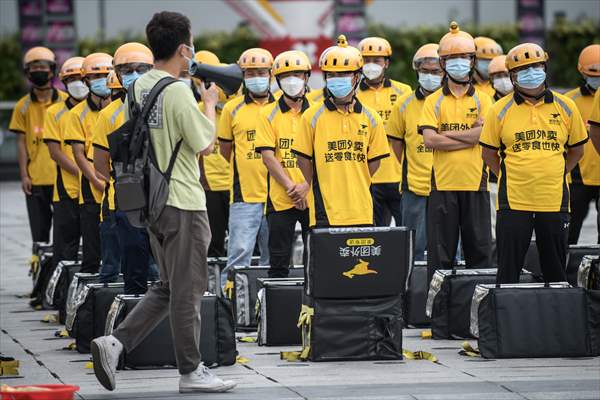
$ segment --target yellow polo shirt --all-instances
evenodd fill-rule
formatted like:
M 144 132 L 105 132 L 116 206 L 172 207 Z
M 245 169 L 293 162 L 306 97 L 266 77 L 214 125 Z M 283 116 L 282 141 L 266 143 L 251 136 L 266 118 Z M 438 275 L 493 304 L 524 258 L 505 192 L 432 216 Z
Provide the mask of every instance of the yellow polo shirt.
M 296 155 L 291 151 L 295 139 L 300 129 L 302 113 L 307 110 L 310 104 L 305 98 L 300 112 L 295 111 L 289 107 L 282 96 L 276 101 L 263 108 L 258 117 L 256 147 L 256 151 L 267 150 L 273 150 L 277 159 L 286 173 L 293 182 L 300 183 L 305 181 L 302 173 L 298 167 Z M 269 176 L 269 190 L 267 206 L 267 211 L 284 211 L 294 207 L 294 203 L 289 197 L 284 187 L 271 176 Z
M 66 100 L 55 104 L 48 108 L 44 124 L 43 137 L 44 143 L 54 142 L 59 144 L 61 152 L 72 161 L 75 162 L 71 146 L 67 145 L 63 139 L 68 111 L 74 107 Z M 71 199 L 78 199 L 80 187 L 79 189 L 79 175 L 73 175 L 56 164 L 56 178 L 54 182 L 53 195 L 53 202 Z
M 67 144 L 79 143 L 84 145 L 84 153 L 89 161 L 89 154 L 92 143 L 92 138 L 100 108 L 93 103 L 90 95 L 87 99 L 81 102 L 67 113 L 66 120 L 64 139 Z M 92 203 L 101 204 L 103 193 L 92 186 L 92 185 L 80 170 L 80 185 L 79 204 L 88 204 Z
M 368 86 L 364 79 L 360 82 L 359 88 L 356 94 L 361 103 L 373 109 L 379 114 L 383 121 L 385 127 L 389 120 L 394 106 L 401 96 L 412 91 L 411 87 L 403 83 L 392 80 L 386 78 L 380 88 L 375 89 Z M 402 167 L 397 158 L 394 156 L 382 160 L 379 168 L 372 178 L 372 184 L 389 183 L 398 183 L 402 181 Z
M 589 139 L 581 116 L 574 102 L 566 96 L 547 90 L 543 100 L 534 105 L 528 103 L 518 93 L 505 97 L 494 104 L 485 119 L 480 141 L 481 145 L 499 151 L 501 159 L 500 174 L 498 178 L 498 195 L 497 208 L 526 211 L 553 212 L 569 212 L 569 191 L 566 176 L 566 148 L 582 145 Z
M 49 186 L 54 184 L 56 177 L 56 169 L 55 164 L 50 156 L 49 151 L 43 140 L 43 131 L 46 112 L 49 107 L 63 101 L 68 97 L 67 94 L 56 89 L 52 89 L 52 94 L 50 100 L 46 102 L 40 102 L 35 94 L 33 90 L 28 94 L 19 99 L 14 108 L 9 125 L 9 130 L 15 133 L 25 135 L 25 140 L 28 160 L 27 167 L 27 172 L 33 185 L 38 186 Z
M 215 141 L 213 152 L 209 155 L 201 156 L 202 173 L 201 178 L 210 191 L 226 191 L 230 190 L 231 180 L 229 162 L 221 155 L 220 150 L 219 141 Z M 216 107 L 216 128 L 218 133 L 218 125 L 222 111 L 224 107 L 224 103 L 218 103 Z M 204 112 L 204 106 L 203 102 L 199 102 L 199 107 L 200 111 Z
M 351 226 L 373 224 L 373 207 L 370 186 L 372 182 L 367 162 L 378 160 L 389 156 L 389 148 L 382 120 L 374 110 L 362 105 L 357 98 L 350 112 L 341 112 L 328 97 L 324 102 L 316 103 L 304 112 L 300 129 L 292 147 L 292 152 L 299 156 L 312 160 L 313 166 L 313 174 L 312 191 L 309 197 L 310 219 L 310 226 Z
M 496 91 L 490 81 L 484 81 L 483 83 L 479 83 L 475 82 L 474 84 L 475 88 L 493 98 L 496 93 Z
M 262 161 L 260 154 L 256 153 L 256 133 L 258 116 L 261 110 L 276 99 L 271 95 L 268 102 L 264 104 L 256 103 L 248 94 L 238 97 L 225 104 L 219 121 L 218 132 L 218 140 L 233 143 L 232 153 L 230 162 L 231 166 L 231 187 L 230 202 L 265 203 L 267 199 L 267 170 Z
M 486 115 L 492 103 L 491 98 L 471 85 L 463 97 L 457 98 L 445 83 L 441 88 L 427 97 L 424 104 L 419 126 L 420 134 L 426 127 L 438 131 L 462 131 L 470 129 L 479 118 Z M 477 144 L 472 147 L 455 151 L 433 150 L 432 190 L 445 191 L 488 191 L 487 169 L 484 164 L 481 154 L 481 147 Z
M 401 140 L 404 144 L 404 152 L 402 166 L 403 173 L 402 186 L 402 190 L 408 190 L 420 196 L 429 196 L 431 188 L 431 174 L 433 158 L 433 151 L 425 146 L 422 135 L 418 131 L 418 127 L 426 97 L 419 88 L 417 90 L 406 94 L 399 98 L 393 109 L 389 120 L 386 126 L 386 132 L 389 138 L 393 140 Z
M 125 122 L 124 107 L 123 99 L 119 98 L 111 102 L 111 103 L 99 112 L 92 139 L 92 144 L 88 158 L 93 159 L 94 148 L 98 148 L 109 152 L 110 149 L 108 137 Z M 114 184 L 114 179 L 111 173 L 108 185 L 103 193 L 102 202 L 103 212 L 105 207 L 112 211 L 116 211 Z M 111 171 L 112 173 L 112 162 L 111 164 Z
M 592 142 L 588 141 L 584 146 L 584 155 L 577 165 L 570 173 L 573 183 L 581 183 L 592 186 L 600 186 L 600 156 L 596 151 Z M 581 115 L 584 122 L 587 125 L 592 113 L 594 98 L 594 93 L 590 91 L 588 87 L 584 85 L 579 88 L 574 89 L 564 94 L 574 101 Z

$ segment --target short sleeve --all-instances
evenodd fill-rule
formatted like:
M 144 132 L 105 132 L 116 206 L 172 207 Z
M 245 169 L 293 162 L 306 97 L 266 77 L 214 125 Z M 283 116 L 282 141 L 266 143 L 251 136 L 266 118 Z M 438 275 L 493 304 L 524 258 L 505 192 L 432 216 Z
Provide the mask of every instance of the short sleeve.
M 66 118 L 65 125 L 64 138 L 64 142 L 68 144 L 77 143 L 85 144 L 85 135 L 82 124 L 80 123 L 79 116 L 74 110 L 76 110 L 76 107 L 65 114 L 63 118 Z
M 480 111 L 480 115 L 484 120 L 493 104 L 492 98 L 487 94 L 483 92 L 479 92 L 479 96 L 481 108 Z
M 501 127 L 494 106 L 485 114 L 483 126 L 479 141 L 481 146 L 492 149 L 497 150 L 500 148 L 500 131 Z
M 277 142 L 276 134 L 271 123 L 269 119 L 269 114 L 273 111 L 273 107 L 264 107 L 258 115 L 258 119 L 256 129 L 256 136 L 255 149 L 258 153 L 262 150 L 275 150 Z
M 233 121 L 231 106 L 235 103 L 228 102 L 225 106 L 222 112 L 219 120 L 218 127 L 217 135 L 219 140 L 228 142 L 232 142 L 234 138 L 233 139 L 232 124 L 232 119 Z
M 589 123 L 592 125 L 599 126 L 600 128 L 600 90 L 596 90 L 592 107 L 592 111 L 590 116 L 589 119 Z
M 409 102 L 411 98 L 409 94 L 409 96 L 404 96 L 399 99 L 397 104 L 393 108 L 389 119 L 385 127 L 386 133 L 390 139 L 403 140 L 405 136 L 405 113 Z
M 58 113 L 55 113 L 54 107 L 50 107 L 46 112 L 46 115 L 44 119 L 43 138 L 44 142 L 55 142 L 60 143 L 62 142 L 59 129 L 59 119 L 65 115 L 60 115 L 62 110 L 59 110 Z
M 313 155 L 314 143 L 314 129 L 311 123 L 311 116 L 315 113 L 309 113 L 308 110 L 302 116 L 301 120 L 300 127 L 294 140 L 291 152 L 297 155 L 308 159 L 312 159 Z
M 92 146 L 106 151 L 109 151 L 108 135 L 112 128 L 109 120 L 104 113 L 100 112 L 98 116 L 92 139 Z
M 369 137 L 369 145 L 367 151 L 367 158 L 368 162 L 375 161 L 389 156 L 390 152 L 389 146 L 381 118 L 377 115 L 375 119 L 375 125 L 372 127 L 371 134 Z
M 25 101 L 22 99 L 16 103 L 15 107 L 13 111 L 9 125 L 9 130 L 15 133 L 19 133 L 23 134 L 26 133 L 25 112 L 26 112 L 25 105 Z
M 430 95 L 426 99 L 422 111 L 421 119 L 419 121 L 418 127 L 418 131 L 421 135 L 424 128 L 434 129 L 432 130 L 438 131 L 439 124 L 439 120 L 436 114 L 435 109 L 435 102 L 438 100 L 439 96 Z
M 566 147 L 573 147 L 581 145 L 588 141 L 588 135 L 586 127 L 578 108 L 573 103 L 571 119 L 571 123 L 568 141 Z
M 191 91 L 183 84 L 176 83 L 170 87 L 165 96 L 165 104 L 170 104 L 169 110 L 174 113 L 176 125 L 184 142 L 196 153 L 198 153 L 207 148 L 213 142 L 215 131 L 214 124 L 200 111 Z

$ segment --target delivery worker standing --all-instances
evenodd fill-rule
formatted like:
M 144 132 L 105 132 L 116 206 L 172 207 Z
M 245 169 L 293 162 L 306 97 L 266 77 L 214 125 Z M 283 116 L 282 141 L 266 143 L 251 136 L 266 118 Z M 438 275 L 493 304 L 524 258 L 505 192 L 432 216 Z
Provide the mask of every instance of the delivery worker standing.
M 64 137 L 68 111 L 85 99 L 89 93 L 89 89 L 82 80 L 82 71 L 83 57 L 71 57 L 64 62 L 59 73 L 59 77 L 67 89 L 68 95 L 67 99 L 48 108 L 44 124 L 43 138 L 48 147 L 50 155 L 56 163 L 56 178 L 54 183 L 53 196 L 54 223 L 53 228 L 53 261 L 56 265 L 61 260 L 77 260 L 80 238 L 79 199 L 79 169 L 75 162 L 71 147 L 65 143 Z
M 571 172 L 570 198 L 571 202 L 571 219 L 569 231 L 569 244 L 577 244 L 582 225 L 588 213 L 590 202 L 594 200 L 598 211 L 600 192 L 600 155 L 595 151 L 593 142 L 585 143 L 583 157 Z M 578 88 L 564 94 L 574 101 L 584 121 L 587 122 L 592 112 L 594 96 L 600 86 L 600 43 L 585 47 L 580 54 L 578 62 L 578 69 L 585 82 Z M 600 244 L 600 225 L 597 225 L 598 240 Z
M 483 148 L 483 160 L 498 177 L 499 187 L 496 234 L 498 251 L 498 268 L 497 283 L 515 283 L 519 281 L 519 276 L 534 228 L 544 280 L 548 282 L 566 281 L 565 274 L 569 220 L 569 191 L 566 174 L 575 167 L 583 154 L 583 145 L 588 139 L 584 123 L 574 101 L 547 88 L 546 77 L 547 55 L 539 45 L 526 42 L 511 49 L 507 55 L 506 61 L 515 89 L 514 94 L 503 98 L 494 104 L 485 119 L 480 141 Z
M 386 39 L 378 37 L 368 37 L 359 42 L 358 47 L 365 63 L 362 69 L 364 77 L 361 81 L 356 95 L 361 103 L 375 110 L 381 117 L 385 126 L 389 120 L 393 107 L 401 96 L 412 91 L 411 87 L 403 83 L 391 80 L 385 75 L 389 67 L 392 48 Z M 390 216 L 394 217 L 396 227 L 402 224 L 400 183 L 402 179 L 401 162 L 395 156 L 381 160 L 379 168 L 372 178 L 372 191 L 374 210 L 374 221 L 376 226 L 388 226 L 390 222 Z
M 491 84 L 494 90 L 493 96 L 493 100 L 497 101 L 503 97 L 512 93 L 514 88 L 506 66 L 506 55 L 501 55 L 493 58 L 489 64 L 488 68 L 488 72 Z
M 265 207 L 267 199 L 267 171 L 260 154 L 256 152 L 256 133 L 258 116 L 263 107 L 275 100 L 270 91 L 271 71 L 273 60 L 272 56 L 266 49 L 252 48 L 243 52 L 238 61 L 244 75 L 244 94 L 228 102 L 224 107 L 219 120 L 218 135 L 221 153 L 225 159 L 230 161 L 231 171 L 231 187 L 230 200 L 228 258 L 227 266 L 222 275 L 222 284 L 224 285 L 228 269 L 235 265 L 250 265 L 257 237 L 261 256 L 260 265 L 269 265 L 268 244 L 268 229 L 265 213 Z
M 423 136 L 419 134 L 417 129 L 426 97 L 440 88 L 444 73 L 439 63 L 438 44 L 430 43 L 419 48 L 413 58 L 413 68 L 417 74 L 419 83 L 417 89 L 400 97 L 392 110 L 390 118 L 386 126 L 386 131 L 397 160 L 402 162 L 402 225 L 415 230 L 415 260 L 420 261 L 425 260 L 424 254 L 427 244 L 426 218 L 427 214 L 427 202 L 431 189 L 432 149 L 426 147 L 423 141 Z
M 260 113 L 258 119 L 256 151 L 262 153 L 262 159 L 269 172 L 269 191 L 267 203 L 267 216 L 269 228 L 269 245 L 270 263 L 269 278 L 287 278 L 294 241 L 295 225 L 300 222 L 302 235 L 305 245 L 308 231 L 309 220 L 306 196 L 300 196 L 308 191 L 308 185 L 298 167 L 296 155 L 291 152 L 293 144 L 300 129 L 302 113 L 308 109 L 309 103 L 305 96 L 311 67 L 308 57 L 302 51 L 286 51 L 276 57 L 273 66 L 273 73 L 283 93 L 279 100 L 266 106 Z
M 49 107 L 66 99 L 67 95 L 51 86 L 56 72 L 56 62 L 54 52 L 44 47 L 34 47 L 25 53 L 23 63 L 25 73 L 32 86 L 30 92 L 19 100 L 16 104 L 12 114 L 8 130 L 17 134 L 18 159 L 20 172 L 22 189 L 25 194 L 30 228 L 33 242 L 49 242 L 52 222 L 52 207 L 53 187 L 56 177 L 56 166 L 50 155 L 48 148 L 43 142 L 43 131 L 46 112 Z
M 475 45 L 471 35 L 459 29 L 458 24 L 453 22 L 448 33 L 440 40 L 439 49 L 440 63 L 446 74 L 442 87 L 426 98 L 419 124 L 419 131 L 423 134 L 425 146 L 433 149 L 432 189 L 428 204 L 428 264 L 432 273 L 435 268 L 451 269 L 455 258 L 460 233 L 466 265 L 472 268 L 490 266 L 491 241 L 490 208 L 487 169 L 481 160 L 481 148 L 478 143 L 483 118 L 491 104 L 491 98 L 473 85 L 472 81 L 475 59 Z
M 503 49 L 496 41 L 487 37 L 482 36 L 474 38 L 474 40 L 476 49 L 474 74 L 473 75 L 475 87 L 491 97 L 494 96 L 495 89 L 490 81 L 489 70 L 489 66 L 493 58 L 503 54 Z
M 83 242 L 83 256 L 81 272 L 98 273 L 100 266 L 101 250 L 99 225 L 100 221 L 100 206 L 105 186 L 105 182 L 97 177 L 94 168 L 93 161 L 89 155 L 94 131 L 99 112 L 111 102 L 111 91 L 107 86 L 107 76 L 113 68 L 111 55 L 103 53 L 92 53 L 85 58 L 82 67 L 85 82 L 90 90 L 88 97 L 68 112 L 65 130 L 65 142 L 71 146 L 76 163 L 80 170 L 80 191 L 79 195 L 81 231 Z
M 292 152 L 298 156 L 298 164 L 306 180 L 312 187 L 308 201 L 311 227 L 350 226 L 369 226 L 373 224 L 373 206 L 370 192 L 371 178 L 379 166 L 380 160 L 389 156 L 389 148 L 382 121 L 376 111 L 363 105 L 355 95 L 360 79 L 363 60 L 359 50 L 348 45 L 345 37 L 340 35 L 337 45 L 326 49 L 320 58 L 320 66 L 326 80 L 327 96 L 323 102 L 316 103 L 304 112 L 300 129 L 292 146 Z M 297 193 L 303 198 L 306 194 L 306 189 Z

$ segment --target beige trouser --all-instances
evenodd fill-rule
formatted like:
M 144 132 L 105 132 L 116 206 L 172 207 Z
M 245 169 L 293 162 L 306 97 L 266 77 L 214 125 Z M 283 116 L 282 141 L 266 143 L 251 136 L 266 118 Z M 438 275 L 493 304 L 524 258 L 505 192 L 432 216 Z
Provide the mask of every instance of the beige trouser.
M 200 348 L 200 307 L 202 297 L 207 288 L 207 252 L 211 237 L 207 214 L 205 211 L 188 211 L 166 206 L 156 224 L 149 229 L 149 233 L 152 250 L 160 270 L 160 283 L 150 288 L 145 296 L 121 324 L 116 329 L 113 334 L 124 346 L 127 351 L 131 351 L 168 315 L 170 319 L 171 329 L 178 368 L 181 375 L 193 372 L 201 361 Z

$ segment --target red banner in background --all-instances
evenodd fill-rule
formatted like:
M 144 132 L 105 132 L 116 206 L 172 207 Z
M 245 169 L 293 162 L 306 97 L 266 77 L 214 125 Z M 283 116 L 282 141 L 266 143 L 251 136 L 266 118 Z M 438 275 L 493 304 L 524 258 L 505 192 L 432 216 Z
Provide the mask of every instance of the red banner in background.
M 289 37 L 279 38 L 261 39 L 260 46 L 270 51 L 273 55 L 275 57 L 282 52 L 290 50 L 300 50 L 307 54 L 311 62 L 312 68 L 314 70 L 318 70 L 318 59 L 322 52 L 327 48 L 335 44 L 333 40 L 325 36 L 321 36 L 317 38 L 295 38 Z

